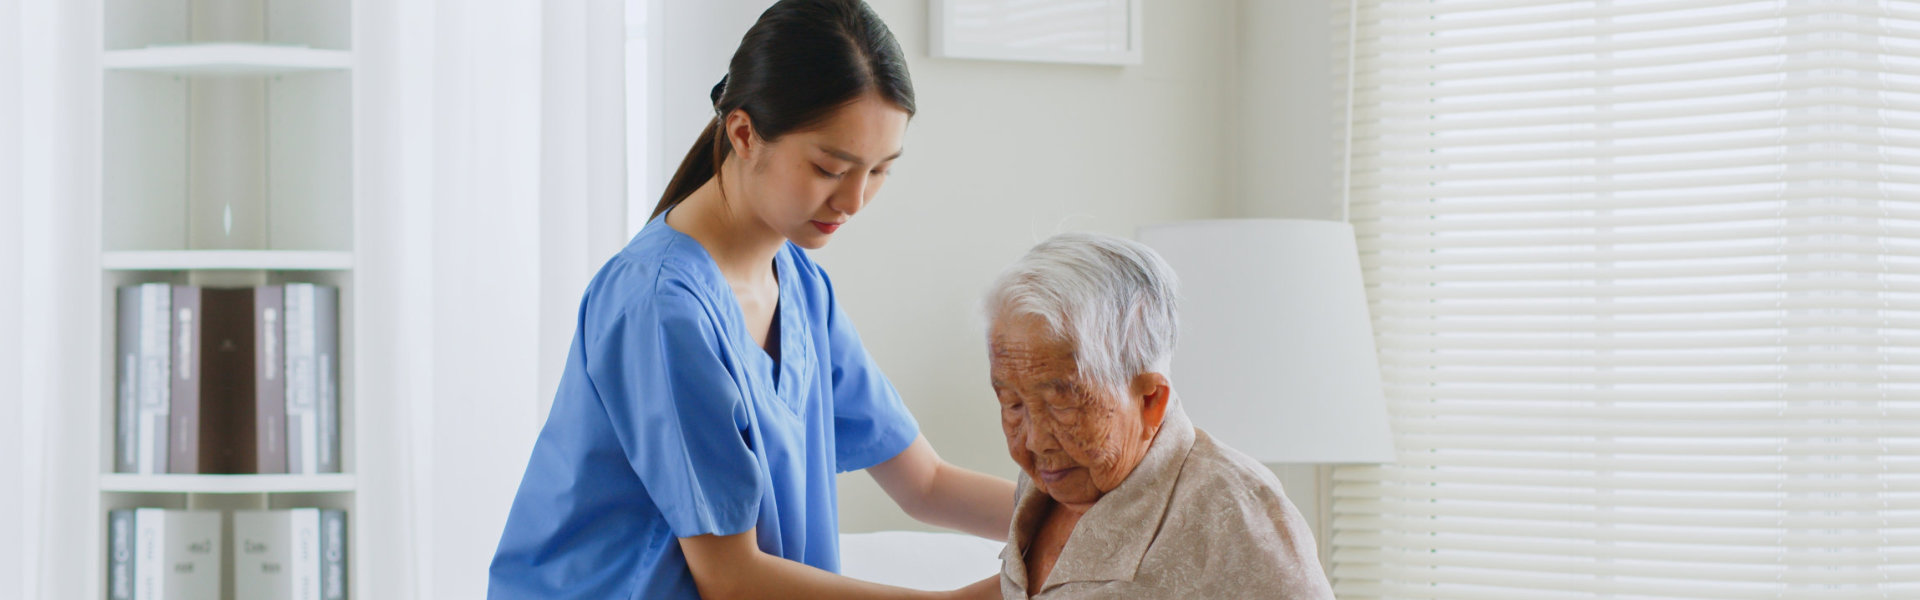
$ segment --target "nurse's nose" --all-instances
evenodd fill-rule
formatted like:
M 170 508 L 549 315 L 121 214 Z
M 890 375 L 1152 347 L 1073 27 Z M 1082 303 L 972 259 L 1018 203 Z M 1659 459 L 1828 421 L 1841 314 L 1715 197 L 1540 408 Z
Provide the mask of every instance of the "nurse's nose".
M 829 207 L 850 217 L 863 209 L 868 200 L 866 193 L 869 174 L 864 170 L 859 170 L 859 174 L 845 177 L 828 202 Z

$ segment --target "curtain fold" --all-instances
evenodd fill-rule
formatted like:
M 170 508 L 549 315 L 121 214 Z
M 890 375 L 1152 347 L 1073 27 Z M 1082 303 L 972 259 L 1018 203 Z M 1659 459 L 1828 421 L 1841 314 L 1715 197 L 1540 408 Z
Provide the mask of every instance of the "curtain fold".
M 28 445 L 22 366 L 23 287 L 21 283 L 23 254 L 22 225 L 24 202 L 21 175 L 22 141 L 21 137 L 22 95 L 21 9 L 19 0 L 0 0 L 0 283 L 0 370 L 0 445 L 0 496 L 0 596 L 30 598 L 37 575 L 32 557 L 30 525 L 37 520 L 27 507 L 38 505 L 28 500 L 42 489 L 39 481 L 27 479 Z
M 85 542 L 104 532 L 96 503 L 100 450 L 92 433 L 100 428 L 99 406 L 103 384 L 91 339 L 100 335 L 99 223 L 91 197 L 97 193 L 97 154 L 88 137 L 98 135 L 98 36 L 88 34 L 98 19 L 97 7 L 86 4 L 0 0 L 0 125 L 0 358 L 0 469 L 0 559 L 10 564 L 0 570 L 0 595 L 34 598 L 68 597 L 91 589 L 93 545 Z M 87 432 L 78 438 L 65 437 L 70 432 Z

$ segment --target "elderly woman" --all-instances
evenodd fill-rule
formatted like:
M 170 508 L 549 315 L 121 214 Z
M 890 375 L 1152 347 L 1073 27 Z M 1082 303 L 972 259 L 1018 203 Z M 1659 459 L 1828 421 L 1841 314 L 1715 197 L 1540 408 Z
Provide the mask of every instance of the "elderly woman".
M 1066 233 L 1037 245 L 998 279 L 987 299 L 992 386 L 998 397 L 1009 452 L 1023 470 L 1001 578 L 1004 598 L 1098 598 L 1102 599 L 1333 598 L 1330 587 L 1318 564 L 1312 533 L 1271 472 L 1255 460 L 1221 444 L 1190 424 L 1173 389 L 1168 369 L 1177 333 L 1175 277 L 1167 263 L 1144 245 L 1108 236 Z

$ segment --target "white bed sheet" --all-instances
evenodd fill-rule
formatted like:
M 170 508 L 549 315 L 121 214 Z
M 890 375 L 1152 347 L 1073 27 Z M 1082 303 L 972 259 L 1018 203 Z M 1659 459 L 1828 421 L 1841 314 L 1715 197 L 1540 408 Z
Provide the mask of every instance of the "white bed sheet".
M 850 577 L 884 584 L 923 590 L 948 590 L 962 587 L 1000 573 L 999 555 L 1004 544 L 964 534 L 899 531 L 841 534 L 841 573 Z

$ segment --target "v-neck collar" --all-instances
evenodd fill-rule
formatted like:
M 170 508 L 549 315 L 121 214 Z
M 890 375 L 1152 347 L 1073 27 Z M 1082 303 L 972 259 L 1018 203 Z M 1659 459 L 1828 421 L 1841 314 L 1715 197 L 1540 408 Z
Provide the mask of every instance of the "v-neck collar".
M 796 342 L 801 333 L 797 329 L 797 308 L 792 305 L 798 293 L 792 286 L 797 285 L 789 251 L 792 243 L 784 241 L 772 260 L 776 284 L 776 304 L 774 317 L 779 327 L 770 327 L 769 335 L 777 334 L 776 344 L 781 358 L 776 361 L 763 344 L 755 342 L 748 330 L 743 309 L 738 298 L 712 254 L 694 237 L 665 223 L 669 210 L 654 218 L 655 224 L 698 249 L 703 258 L 714 293 L 724 295 L 731 305 L 733 321 L 740 324 L 733 336 L 735 345 L 752 350 L 744 352 L 757 367 L 751 370 L 754 376 L 764 378 L 764 383 L 777 394 L 783 394 L 795 388 L 793 362 L 802 359 L 802 350 Z
M 776 304 L 774 318 L 778 323 L 777 327 L 770 326 L 769 335 L 775 335 L 774 345 L 779 349 L 779 359 L 775 359 L 766 349 L 764 345 L 755 343 L 745 327 L 744 314 L 736 296 L 734 302 L 736 314 L 743 326 L 740 333 L 755 350 L 751 352 L 762 366 L 762 371 L 773 375 L 768 383 L 777 394 L 783 394 L 792 389 L 792 362 L 801 359 L 793 341 L 799 333 L 795 329 L 792 301 L 795 295 L 790 286 L 794 276 L 785 246 L 775 255 L 774 266 L 776 281 Z M 723 278 L 722 283 L 732 295 L 731 286 L 725 286 Z

